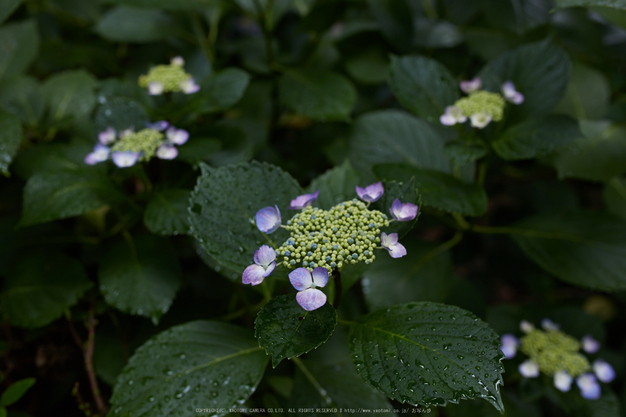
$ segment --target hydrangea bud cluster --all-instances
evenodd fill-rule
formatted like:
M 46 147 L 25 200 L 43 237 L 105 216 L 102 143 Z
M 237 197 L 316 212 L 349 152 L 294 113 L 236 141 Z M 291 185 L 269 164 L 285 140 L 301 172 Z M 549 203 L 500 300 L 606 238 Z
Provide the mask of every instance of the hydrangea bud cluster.
M 527 378 L 537 377 L 541 373 L 552 377 L 556 388 L 564 392 L 569 391 L 574 378 L 584 398 L 592 400 L 599 398 L 601 393 L 600 386 L 597 380 L 604 382 L 611 382 L 615 376 L 613 369 L 608 363 L 601 359 L 597 359 L 591 364 L 585 355 L 580 352 L 581 348 L 585 352 L 590 354 L 595 353 L 599 350 L 599 343 L 588 334 L 580 341 L 560 331 L 558 325 L 548 319 L 543 319 L 542 324 L 543 329 L 536 329 L 533 324 L 523 320 L 519 327 L 527 334 L 519 339 L 510 333 L 502 336 L 502 349 L 507 359 L 512 359 L 516 354 L 518 349 L 529 358 L 519 365 L 520 374 Z
M 524 96 L 516 90 L 514 85 L 511 81 L 507 81 L 501 86 L 502 94 L 490 92 L 481 89 L 482 85 L 480 78 L 460 82 L 460 89 L 469 95 L 458 100 L 451 106 L 447 106 L 444 113 L 440 118 L 440 122 L 445 125 L 451 126 L 457 123 L 463 123 L 469 118 L 472 127 L 481 129 L 485 127 L 492 121 L 498 121 L 502 120 L 506 100 L 515 104 L 521 104 L 524 100 Z
M 191 94 L 198 91 L 199 87 L 195 82 L 191 74 L 186 73 L 184 69 L 184 60 L 180 57 L 176 57 L 171 60 L 170 65 L 158 65 L 150 69 L 147 75 L 140 75 L 138 82 L 141 87 L 147 88 L 150 95 L 159 95 L 168 92 L 182 92 L 186 94 Z
M 318 196 L 319 190 L 314 193 L 301 195 L 292 200 L 289 207 L 292 210 L 302 210 L 289 219 L 286 225 L 281 225 L 281 214 L 277 206 L 261 208 L 256 214 L 256 224 L 260 231 L 269 234 L 282 227 L 290 231 L 290 237 L 278 248 L 273 251 L 272 256 L 264 256 L 264 262 L 259 261 L 261 252 L 265 253 L 271 249 L 264 244 L 255 254 L 255 264 L 248 266 L 243 273 L 242 280 L 244 284 L 258 285 L 273 271 L 277 262 L 290 269 L 297 268 L 289 274 L 291 284 L 299 291 L 296 300 L 307 312 L 324 306 L 327 296 L 319 289 L 327 284 L 329 277 L 329 271 L 360 262 L 369 264 L 375 260 L 374 249 L 386 249 L 394 259 L 406 255 L 406 249 L 398 241 L 397 233 L 386 234 L 380 230 L 394 221 L 411 221 L 417 216 L 418 207 L 410 203 L 401 203 L 399 199 L 395 200 L 390 208 L 391 220 L 382 212 L 369 208 L 370 204 L 380 199 L 384 192 L 383 184 L 379 182 L 363 188 L 356 186 L 356 193 L 362 201 L 355 199 L 341 203 L 328 210 L 312 207 L 312 204 Z
M 181 145 L 187 142 L 189 135 L 187 131 L 170 126 L 168 122 L 160 121 L 149 125 L 140 131 L 135 131 L 131 128 L 118 133 L 111 126 L 98 134 L 98 142 L 93 151 L 85 157 L 85 162 L 90 165 L 105 161 L 111 158 L 115 165 L 121 168 L 131 166 L 138 162 L 147 161 L 155 156 L 161 159 L 173 159 L 179 154 L 176 145 Z

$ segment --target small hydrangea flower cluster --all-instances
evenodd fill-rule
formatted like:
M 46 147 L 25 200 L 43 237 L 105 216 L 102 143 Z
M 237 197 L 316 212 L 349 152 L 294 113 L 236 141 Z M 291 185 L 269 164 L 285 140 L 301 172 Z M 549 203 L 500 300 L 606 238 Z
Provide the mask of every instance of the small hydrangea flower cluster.
M 601 359 L 596 359 L 591 365 L 585 356 L 579 352 L 580 349 L 589 354 L 596 353 L 600 347 L 600 343 L 588 334 L 580 341 L 560 331 L 558 325 L 548 319 L 543 319 L 542 324 L 543 330 L 536 329 L 534 325 L 527 321 L 522 321 L 519 326 L 525 334 L 520 340 L 512 334 L 506 334 L 501 337 L 502 344 L 501 348 L 507 359 L 512 359 L 516 354 L 518 349 L 530 358 L 520 364 L 518 369 L 521 375 L 527 378 L 539 377 L 540 372 L 552 377 L 556 388 L 563 392 L 569 391 L 575 377 L 582 396 L 590 401 L 600 398 L 601 390 L 598 380 L 607 383 L 612 381 L 615 377 L 615 373 L 610 364 Z
M 200 87 L 195 82 L 192 76 L 183 70 L 184 62 L 183 57 L 176 57 L 171 60 L 170 65 L 159 65 L 150 69 L 147 75 L 141 75 L 138 80 L 140 87 L 147 88 L 150 95 L 160 95 L 166 92 L 182 92 L 186 94 L 192 94 L 198 92 Z
M 450 126 L 459 123 L 463 123 L 469 118 L 472 127 L 481 129 L 485 127 L 492 121 L 501 121 L 505 104 L 505 100 L 517 105 L 524 101 L 524 96 L 516 90 L 514 85 L 510 80 L 503 83 L 501 87 L 502 95 L 482 90 L 481 91 L 482 83 L 481 79 L 477 77 L 471 80 L 460 82 L 460 90 L 469 95 L 456 101 L 454 105 L 446 107 L 445 112 L 439 119 L 442 124 Z
M 161 159 L 174 159 L 179 154 L 176 145 L 181 145 L 187 142 L 189 135 L 187 131 L 182 129 L 177 129 L 164 120 L 151 124 L 147 124 L 145 128 L 136 132 L 131 128 L 118 133 L 111 126 L 98 134 L 98 142 L 93 151 L 85 157 L 85 163 L 92 165 L 105 161 L 111 158 L 115 165 L 121 168 L 129 167 L 140 161 L 147 161 L 155 156 Z
M 388 226 L 392 221 L 411 221 L 417 216 L 418 207 L 410 203 L 402 203 L 396 198 L 390 209 L 392 220 L 378 210 L 369 210 L 369 204 L 380 199 L 384 192 L 383 184 L 379 182 L 363 188 L 356 186 L 357 195 L 363 201 L 353 200 L 341 203 L 327 210 L 311 207 L 318 195 L 319 190 L 314 193 L 301 195 L 291 201 L 290 210 L 302 210 L 293 216 L 285 226 L 281 225 L 281 215 L 277 206 L 263 208 L 256 213 L 256 224 L 260 231 L 270 234 L 282 227 L 291 232 L 291 237 L 275 250 L 264 244 L 255 253 L 254 260 L 255 264 L 247 267 L 243 273 L 242 282 L 246 284 L 258 285 L 275 269 L 277 256 L 283 257 L 281 263 L 288 268 L 297 268 L 289 274 L 290 282 L 299 291 L 296 297 L 299 304 L 308 312 L 324 306 L 327 296 L 317 288 L 326 286 L 329 278 L 329 271 L 362 261 L 367 264 L 375 260 L 374 249 L 386 249 L 394 259 L 406 255 L 406 249 L 398 241 L 398 233 L 381 233 L 380 228 Z

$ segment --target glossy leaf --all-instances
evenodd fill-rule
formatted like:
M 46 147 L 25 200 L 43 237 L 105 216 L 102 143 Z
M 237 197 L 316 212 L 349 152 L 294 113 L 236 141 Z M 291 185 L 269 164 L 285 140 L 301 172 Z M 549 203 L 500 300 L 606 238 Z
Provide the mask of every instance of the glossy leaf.
M 242 97 L 246 90 L 250 80 L 249 74 L 242 70 L 237 68 L 227 68 L 227 69 L 211 75 L 201 83 L 200 91 L 192 96 L 194 100 L 198 101 L 198 111 L 202 113 L 222 111 L 231 107 L 237 103 Z
M 4 0 L 0 6 L 0 23 L 1 23 L 5 20 L 15 11 L 22 1 L 23 0 Z
M 603 195 L 605 204 L 606 204 L 608 211 L 616 216 L 626 220 L 626 179 L 622 178 L 614 178 L 605 186 Z
M 44 99 L 48 106 L 48 110 L 50 115 L 53 120 L 59 120 L 68 116 L 77 119 L 89 116 L 96 103 L 96 98 L 94 92 L 97 82 L 94 76 L 83 70 L 70 70 L 56 73 L 45 81 L 42 86 L 43 90 Z
M 433 127 L 426 122 L 401 111 L 393 110 L 383 110 L 364 114 L 356 120 L 350 139 L 350 159 L 355 169 L 360 172 L 369 175 L 369 181 L 373 179 L 372 167 L 377 164 L 384 163 L 402 163 L 421 168 L 446 172 L 450 171 L 450 163 L 443 151 L 444 141 Z
M 229 324 L 207 321 L 195 321 L 171 328 L 157 335 L 138 348 L 119 377 L 111 398 L 111 417 L 132 415 L 138 417 L 181 417 L 189 415 L 188 406 L 219 410 L 239 406 L 254 392 L 267 366 L 268 358 L 258 346 L 250 330 Z
M 559 148 L 561 148 L 571 143 L 576 139 L 581 136 L 577 121 L 567 116 L 557 115 L 551 115 L 546 117 L 537 119 L 530 119 L 514 126 L 508 129 L 491 144 L 495 152 L 504 159 L 509 160 L 529 159 L 544 155 Z
M 611 91 L 610 86 L 605 76 L 599 71 L 579 63 L 575 62 L 572 68 L 571 76 L 565 94 L 562 99 L 555 108 L 555 113 L 565 114 L 575 118 L 583 120 L 588 119 L 599 119 L 605 117 L 609 104 Z
M 192 234 L 199 240 L 201 245 L 207 253 L 225 267 L 241 272 L 252 263 L 254 253 L 261 245 L 266 244 L 276 248 L 286 240 L 289 235 L 281 228 L 272 234 L 267 235 L 260 232 L 255 225 L 255 216 L 257 211 L 265 207 L 278 205 L 285 222 L 291 216 L 287 208 L 291 200 L 302 193 L 300 187 L 292 177 L 277 167 L 263 163 L 253 162 L 216 168 L 201 164 L 202 173 L 190 199 L 190 222 Z
M 565 281 L 577 285 L 600 290 L 613 291 L 626 289 L 626 222 L 600 212 L 581 211 L 567 214 L 558 213 L 534 216 L 517 223 L 510 230 L 510 234 L 527 256 L 544 269 Z
M 138 131 L 144 128 L 146 123 L 150 122 L 149 118 L 142 106 L 136 102 L 127 98 L 121 97 L 116 97 L 108 99 L 98 107 L 95 117 L 96 131 L 101 132 L 110 127 L 116 130 L 116 132 L 120 132 L 129 128 L 133 128 Z
M 486 144 L 481 140 L 471 140 L 467 141 L 451 141 L 446 143 L 444 149 L 445 154 L 455 165 L 459 166 L 476 161 L 486 155 L 489 150 Z
M 413 37 L 413 24 L 411 8 L 406 0 L 368 0 L 367 3 L 371 11 L 373 16 L 379 24 L 382 34 L 397 50 L 405 52 L 411 49 Z
M 359 184 L 358 176 L 347 159 L 343 164 L 327 171 L 313 180 L 307 190 L 308 194 L 319 190 L 319 195 L 313 206 L 327 210 L 339 203 L 357 198 L 356 191 L 356 186 L 359 185 L 363 187 L 368 184 Z
M 390 178 L 407 179 L 414 178 L 415 184 L 421 195 L 423 204 L 429 206 L 449 212 L 454 212 L 472 216 L 479 216 L 487 212 L 487 196 L 483 187 L 477 184 L 465 183 L 445 173 L 421 169 L 402 164 L 383 164 L 374 166 L 374 172 L 381 178 Z
M 34 77 L 21 75 L 17 75 L 0 83 L 0 107 L 17 116 L 23 122 L 31 126 L 37 125 L 43 115 L 44 109 L 41 87 L 38 81 Z
M 17 152 L 22 139 L 23 134 L 22 125 L 17 117 L 0 109 L 0 132 L 3 132 L 0 136 L 0 170 L 5 176 L 9 173 L 8 168 Z
M 34 328 L 44 326 L 61 317 L 63 312 L 78 302 L 80 298 L 92 285 L 79 262 L 69 258 L 57 251 L 38 251 L 20 259 L 15 266 L 7 275 L 0 298 L 0 305 L 10 324 L 21 327 Z
M 119 6 L 109 10 L 108 12 L 104 14 L 95 27 L 95 31 L 101 36 L 106 39 L 113 42 L 127 42 L 144 43 L 158 41 L 167 37 L 170 33 L 171 22 L 167 14 L 159 10 L 152 10 L 123 6 Z
M 3 392 L 0 398 L 0 406 L 8 406 L 18 401 L 30 388 L 36 382 L 36 378 L 26 378 L 21 380 L 20 380 L 13 383 Z
M 393 399 L 414 405 L 440 405 L 465 399 L 484 398 L 500 411 L 504 411 L 499 391 L 503 371 L 499 337 L 490 327 L 468 311 L 450 305 L 423 302 L 398 305 L 363 316 L 350 324 L 350 352 L 357 371 L 367 382 Z
M 27 21 L 7 23 L 0 27 L 0 45 L 3 45 L 2 54 L 0 54 L 0 80 L 20 73 L 29 68 L 36 58 L 39 52 L 40 41 L 36 22 L 32 19 Z
M 409 55 L 400 57 L 392 56 L 389 78 L 389 83 L 396 97 L 405 107 L 417 115 L 422 117 L 430 122 L 439 123 L 439 117 L 444 113 L 446 106 L 451 106 L 459 97 L 459 88 L 456 80 L 442 64 L 432 59 L 415 55 Z
M 182 274 L 175 251 L 169 242 L 162 238 L 147 235 L 129 241 L 123 242 L 114 247 L 102 260 L 98 274 L 100 283 L 100 289 L 107 303 L 124 312 L 151 318 L 154 323 L 158 323 L 161 316 L 167 312 L 182 281 Z
M 304 310 L 296 301 L 295 294 L 274 297 L 259 312 L 255 324 L 255 335 L 258 339 L 260 347 L 264 348 L 267 354 L 272 357 L 272 364 L 274 368 L 285 358 L 290 359 L 295 356 L 299 356 L 323 344 L 332 334 L 336 326 L 337 314 L 335 310 L 328 302 L 318 309 L 311 311 Z
M 144 215 L 144 222 L 147 228 L 155 234 L 168 235 L 186 234 L 189 230 L 188 219 L 189 214 L 188 211 L 189 200 L 191 193 L 190 191 L 181 189 L 168 189 L 161 192 L 157 192 L 148 203 Z
M 356 91 L 351 82 L 342 75 L 329 71 L 289 71 L 281 76 L 279 80 L 279 98 L 281 103 L 297 113 L 310 118 L 323 121 L 348 119 L 353 108 L 357 97 Z

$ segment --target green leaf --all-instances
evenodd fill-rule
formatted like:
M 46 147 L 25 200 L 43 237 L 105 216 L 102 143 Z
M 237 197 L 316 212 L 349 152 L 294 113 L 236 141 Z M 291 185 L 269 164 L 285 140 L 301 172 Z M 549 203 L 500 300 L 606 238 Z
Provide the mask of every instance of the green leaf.
M 2 394 L 0 398 L 0 406 L 8 406 L 18 401 L 32 386 L 36 382 L 36 378 L 27 378 L 15 382 L 10 385 Z
M 36 380 L 35 378 L 24 378 L 26 379 L 19 380 L 11 384 L 2 394 L 0 398 L 0 406 L 6 407 L 16 402 L 23 397 L 24 394 L 35 384 Z
M 209 7 L 215 3 L 214 0 L 104 0 L 105 3 L 120 4 L 131 6 L 169 10 L 191 10 Z
M 35 19 L 25 21 L 5 24 L 0 27 L 0 45 L 2 45 L 2 54 L 0 54 L 0 80 L 7 77 L 23 72 L 28 69 L 37 57 L 39 53 L 39 48 L 40 40 Z
M 559 213 L 533 216 L 515 224 L 508 231 L 527 256 L 544 269 L 565 281 L 577 285 L 600 290 L 613 291 L 626 289 L 626 222 L 600 212 L 582 211 L 565 214 Z
M 250 81 L 250 77 L 248 73 L 238 68 L 228 68 L 224 70 L 213 74 L 201 82 L 199 92 L 193 95 L 193 99 L 196 100 L 198 108 L 197 111 L 201 113 L 208 113 L 221 111 L 229 108 L 237 104 L 244 94 Z
M 272 356 L 272 364 L 274 368 L 285 358 L 290 359 L 295 356 L 299 356 L 316 348 L 328 340 L 335 328 L 337 319 L 337 314 L 334 308 L 328 303 L 320 308 L 313 311 L 306 311 L 296 301 L 295 294 L 274 297 L 259 312 L 255 324 L 255 335 L 258 339 L 259 346 L 264 348 L 267 354 Z
M 583 136 L 576 140 L 572 146 L 565 149 L 558 154 L 554 162 L 560 178 L 571 177 L 594 181 L 607 181 L 615 176 L 626 173 L 626 128 L 601 121 L 596 122 L 584 121 L 580 125 Z
M 450 255 L 447 251 L 439 251 L 436 245 L 419 242 L 413 239 L 405 239 L 400 242 L 407 248 L 407 256 L 397 259 L 393 259 L 383 251 L 378 255 L 376 260 L 365 272 L 363 278 L 363 292 L 370 311 L 381 309 L 397 304 L 415 301 L 424 301 L 443 302 L 447 297 L 454 282 L 454 277 Z
M 76 304 L 85 291 L 92 287 L 93 283 L 88 280 L 80 262 L 69 258 L 60 252 L 47 250 L 35 252 L 21 258 L 13 270 L 9 271 L 0 298 L 1 309 L 7 317 L 10 324 L 15 326 L 33 328 L 44 326 L 59 318 L 65 310 Z
M 369 48 L 357 54 L 345 58 L 345 68 L 349 75 L 360 83 L 367 84 L 384 84 L 387 80 L 389 69 L 389 60 L 386 55 L 386 51 L 381 48 Z
M 441 405 L 466 399 L 484 398 L 500 411 L 504 412 L 498 386 L 503 383 L 501 375 L 504 370 L 500 362 L 503 357 L 499 337 L 488 325 L 466 310 L 443 304 L 423 302 L 398 305 L 363 316 L 350 324 L 350 352 L 357 371 L 367 382 L 393 399 L 414 405 Z
M 444 151 L 445 155 L 457 166 L 461 166 L 468 163 L 471 163 L 481 158 L 487 154 L 489 149 L 485 143 L 482 140 L 479 139 L 475 140 L 451 141 L 445 144 Z
M 342 75 L 329 71 L 295 71 L 291 70 L 279 77 L 279 99 L 281 103 L 297 113 L 316 120 L 326 121 L 335 120 L 344 120 L 348 119 L 356 101 L 357 95 L 355 88 L 349 80 Z
M 0 108 L 3 108 L 20 118 L 21 121 L 31 126 L 37 125 L 43 114 L 44 108 L 44 103 L 41 88 L 39 83 L 34 77 L 21 75 L 19 75 L 3 80 L 0 84 Z
M 622 178 L 614 178 L 605 186 L 603 196 L 605 204 L 609 212 L 625 220 L 626 220 L 626 179 Z
M 578 119 L 601 119 L 606 115 L 609 104 L 611 91 L 610 86 L 605 76 L 600 72 L 575 61 L 572 67 L 571 76 L 565 94 L 554 110 L 555 113 L 565 114 Z
M 146 235 L 130 241 L 120 243 L 109 252 L 102 260 L 99 271 L 100 289 L 107 303 L 124 312 L 151 318 L 154 323 L 158 323 L 161 316 L 167 312 L 182 281 L 182 274 L 175 251 L 167 239 Z
M 421 195 L 423 204 L 429 206 L 449 212 L 454 212 L 470 216 L 479 216 L 486 213 L 488 201 L 484 188 L 477 184 L 471 184 L 465 183 L 445 173 L 421 169 L 402 164 L 381 164 L 374 167 L 374 172 L 381 178 L 395 178 L 403 180 L 414 178 L 415 184 Z
M 152 233 L 164 235 L 171 235 L 184 234 L 189 231 L 188 214 L 189 199 L 191 195 L 190 191 L 182 189 L 168 189 L 160 192 L 156 192 L 147 205 L 144 215 L 144 224 Z
M 79 215 L 106 205 L 121 201 L 125 198 L 124 194 L 114 185 L 104 173 L 88 168 L 70 169 L 49 172 L 43 172 L 33 175 L 26 184 L 24 192 L 24 199 L 22 216 L 19 225 L 23 226 L 55 220 Z
M 491 144 L 494 150 L 502 159 L 511 160 L 528 159 L 544 155 L 557 149 L 568 145 L 581 135 L 577 121 L 567 116 L 557 115 L 550 115 L 545 117 L 537 119 L 529 119 L 508 129 L 496 140 Z
M 50 116 L 55 121 L 69 116 L 77 119 L 88 117 L 96 103 L 96 99 L 94 91 L 98 81 L 89 73 L 83 70 L 69 70 L 62 72 L 56 73 L 45 81 L 43 85 L 43 89 L 44 99 L 48 106 Z
M 450 164 L 443 151 L 444 141 L 433 127 L 426 122 L 403 112 L 395 110 L 383 110 L 364 114 L 356 120 L 350 139 L 350 159 L 354 168 L 373 179 L 372 167 L 377 164 L 384 163 L 402 163 L 421 168 L 449 172 Z
M 556 8 L 562 8 L 583 6 L 584 7 L 600 6 L 609 7 L 626 10 L 626 0 L 556 0 Z
M 22 0 L 4 0 L 0 6 L 0 23 L 1 23 L 7 19 L 17 8 L 17 7 L 21 4 Z
M 152 10 L 123 6 L 119 6 L 111 9 L 106 13 L 102 17 L 95 26 L 95 32 L 108 41 L 117 42 L 130 42 L 143 43 L 159 41 L 165 38 L 171 34 L 171 26 L 172 24 L 168 15 L 160 10 Z
M 254 392 L 267 366 L 268 358 L 253 338 L 250 330 L 229 324 L 207 321 L 195 321 L 168 329 L 152 338 L 137 350 L 118 379 L 112 395 L 110 417 L 132 415 L 136 417 L 168 417 L 179 414 L 187 415 L 188 411 L 183 411 L 181 407 L 198 407 L 216 409 L 228 409 L 241 404 Z M 216 416 L 226 413 L 215 411 Z
M 195 166 L 201 162 L 206 161 L 217 152 L 221 149 L 221 144 L 219 140 L 211 138 L 197 138 L 195 137 L 179 148 L 178 159 L 185 161 Z
M 143 107 L 135 101 L 122 97 L 116 97 L 109 99 L 98 107 L 95 117 L 95 123 L 97 131 L 101 132 L 111 127 L 118 132 L 131 128 L 135 128 L 135 130 L 141 130 L 150 120 Z
M 593 400 L 587 400 L 582 397 L 578 389 L 573 389 L 568 392 L 564 393 L 551 387 L 548 388 L 548 397 L 558 404 L 567 415 L 574 417 L 618 417 L 622 415 L 620 412 L 620 401 L 608 386 L 603 385 L 600 398 Z
M 257 211 L 265 207 L 278 205 L 284 219 L 291 217 L 287 208 L 291 200 L 302 193 L 298 184 L 289 174 L 274 166 L 254 161 L 250 163 L 227 166 L 215 169 L 201 163 L 202 173 L 192 194 L 190 201 L 191 208 L 190 217 L 191 232 L 199 240 L 202 247 L 221 264 L 228 268 L 241 272 L 252 263 L 254 253 L 263 243 L 278 248 L 288 237 L 288 232 L 280 228 L 272 234 L 267 235 L 260 232 L 255 225 L 255 216 Z
M 406 0 L 368 0 L 367 2 L 373 16 L 376 20 L 384 37 L 396 48 L 400 51 L 405 52 L 410 50 L 412 46 L 413 36 L 413 26 L 412 11 Z
M 0 132 L 3 132 L 0 136 L 0 171 L 5 175 L 9 174 L 8 168 L 17 152 L 23 136 L 22 125 L 17 117 L 9 113 L 0 110 Z
M 407 109 L 431 122 L 439 123 L 439 118 L 444 112 L 446 106 L 451 106 L 459 97 L 459 90 L 457 82 L 450 72 L 440 63 L 432 59 L 414 55 L 409 55 L 401 57 L 392 56 L 389 77 L 389 83 L 396 97 Z
M 498 92 L 505 81 L 510 80 L 515 84 L 516 90 L 522 93 L 526 100 L 520 105 L 509 105 L 511 116 L 514 120 L 524 119 L 530 115 L 536 115 L 547 114 L 560 100 L 566 89 L 569 78 L 571 64 L 568 55 L 560 48 L 554 45 L 549 40 L 525 45 L 506 52 L 486 65 L 478 75 L 483 81 L 484 87 L 488 90 Z
M 327 210 L 340 203 L 351 200 L 357 197 L 356 192 L 356 186 L 359 185 L 358 175 L 353 169 L 349 161 L 345 160 L 343 164 L 327 171 L 313 180 L 305 192 L 312 193 L 319 189 L 318 199 L 314 202 L 314 206 Z

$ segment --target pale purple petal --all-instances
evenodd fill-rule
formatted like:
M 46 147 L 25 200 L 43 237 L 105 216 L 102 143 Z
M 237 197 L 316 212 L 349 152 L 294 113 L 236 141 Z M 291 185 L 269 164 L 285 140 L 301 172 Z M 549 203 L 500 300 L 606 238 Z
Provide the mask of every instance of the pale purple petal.
M 387 248 L 397 243 L 398 241 L 398 234 L 396 233 L 392 233 L 388 235 L 384 232 L 382 232 L 381 235 L 381 245 L 385 248 Z
M 119 137 L 122 138 L 123 138 L 128 135 L 133 133 L 133 127 L 131 127 L 129 128 L 124 130 L 119 133 Z
M 148 84 L 148 91 L 149 95 L 161 95 L 164 91 L 164 85 L 160 82 L 153 81 Z
M 518 338 L 512 334 L 505 334 L 501 336 L 501 341 L 503 345 L 501 349 L 507 359 L 511 359 L 515 357 L 517 349 L 517 347 L 521 344 Z
M 163 144 L 156 149 L 156 156 L 161 159 L 170 160 L 175 159 L 178 155 L 178 151 L 176 147 Z
M 356 192 L 359 198 L 366 202 L 374 202 L 378 200 L 384 193 L 384 188 L 381 182 L 378 182 L 367 186 L 363 188 L 356 186 Z
M 472 114 L 470 117 L 470 122 L 471 126 L 477 128 L 481 129 L 485 127 L 491 122 L 492 118 L 492 116 L 488 114 L 483 112 L 479 112 L 479 113 Z
M 527 378 L 533 378 L 538 376 L 539 374 L 539 368 L 538 364 L 529 359 L 520 364 L 518 368 L 519 371 L 521 375 Z
M 200 85 L 196 84 L 193 78 L 189 78 L 189 79 L 182 81 L 179 85 L 182 91 L 186 94 L 191 94 L 195 93 L 200 90 Z
M 172 66 L 184 66 L 184 60 L 182 57 L 178 56 L 172 58 L 170 62 Z
M 308 290 L 301 291 L 296 294 L 296 299 L 299 305 L 304 309 L 308 311 L 312 311 L 317 309 L 323 306 L 326 302 L 327 298 L 325 294 L 321 291 L 316 289 L 306 289 Z
M 515 104 L 521 104 L 524 100 L 524 96 L 520 92 L 516 91 L 515 87 L 512 81 L 507 81 L 502 84 L 501 88 L 503 95 L 506 100 Z
M 520 329 L 525 333 L 529 333 L 534 330 L 535 330 L 535 326 L 533 324 L 526 320 L 522 320 L 520 323 Z
M 468 94 L 475 91 L 479 90 L 482 86 L 482 82 L 480 78 L 476 77 L 471 80 L 461 81 L 459 85 L 460 89 L 465 93 Z
M 547 318 L 544 318 L 541 323 L 542 326 L 544 330 L 553 331 L 558 331 L 560 327 L 559 325 L 555 323 L 551 320 Z
M 319 194 L 319 189 L 315 193 L 301 195 L 290 201 L 290 205 L 288 208 L 292 210 L 298 210 L 310 206 L 317 198 Z
M 153 130 L 162 131 L 168 128 L 169 124 L 167 121 L 156 121 L 158 122 L 150 123 L 146 123 L 146 127 Z
M 328 282 L 329 278 L 329 274 L 327 269 L 323 267 L 317 267 L 313 269 L 312 276 L 313 282 L 316 288 L 317 287 L 324 287 Z
M 467 118 L 461 109 L 455 106 L 447 106 L 444 113 L 440 118 L 440 122 L 445 125 L 451 126 L 457 123 L 464 123 L 467 119 Z
M 395 220 L 402 221 L 408 221 L 413 220 L 416 216 L 419 208 L 415 205 L 410 203 L 401 203 L 399 199 L 395 199 L 390 209 L 390 213 Z
M 94 150 L 85 157 L 85 163 L 90 164 L 88 165 L 93 165 L 97 163 L 102 162 L 107 160 L 110 154 L 110 148 L 101 144 L 97 144 L 94 148 Z
M 128 151 L 117 151 L 112 153 L 112 159 L 115 165 L 121 168 L 133 166 L 137 162 L 139 155 L 139 153 Z
M 255 264 L 260 265 L 266 268 L 266 267 L 276 259 L 276 253 L 274 249 L 267 245 L 262 245 L 259 249 L 255 251 L 254 260 Z
M 263 277 L 267 277 L 268 276 L 273 272 L 276 267 L 276 262 L 271 262 L 267 267 L 264 274 L 263 273 Z
M 166 132 L 167 139 L 171 142 L 177 145 L 181 145 L 187 142 L 189 138 L 189 132 L 183 129 L 177 129 L 171 126 Z
M 576 382 L 580 390 L 582 397 L 589 400 L 595 400 L 599 398 L 601 394 L 601 389 L 594 375 L 590 373 L 585 373 L 577 378 Z
M 452 126 L 456 124 L 457 122 L 456 118 L 451 115 L 447 113 L 444 113 L 444 114 L 440 116 L 440 123 L 447 126 Z
M 308 289 L 312 287 L 313 281 L 311 273 L 308 269 L 302 267 L 296 269 L 289 273 L 289 279 L 292 285 L 295 289 L 299 291 L 303 291 Z
M 615 372 L 612 366 L 607 362 L 601 359 L 596 359 L 593 363 L 592 367 L 598 379 L 603 382 L 608 383 L 614 380 L 615 376 Z
M 256 213 L 256 223 L 258 228 L 261 232 L 269 234 L 274 232 L 280 227 L 281 223 L 281 217 L 280 212 L 277 206 L 273 207 L 269 206 L 271 207 L 266 207 L 260 210 Z
M 242 280 L 243 284 L 257 285 L 261 284 L 266 276 L 266 270 L 262 266 L 254 264 L 256 265 L 251 265 L 246 268 L 243 273 Z
M 99 142 L 103 145 L 111 144 L 111 143 L 115 142 L 116 138 L 116 131 L 112 127 L 108 127 L 107 129 L 103 131 L 98 134 L 98 138 Z
M 562 370 L 555 373 L 553 378 L 554 386 L 559 390 L 563 392 L 567 392 L 570 390 L 573 379 L 571 375 L 564 370 Z
M 596 340 L 590 335 L 586 335 L 581 339 L 582 345 L 582 349 L 587 353 L 592 354 L 597 352 L 600 348 L 600 343 Z

